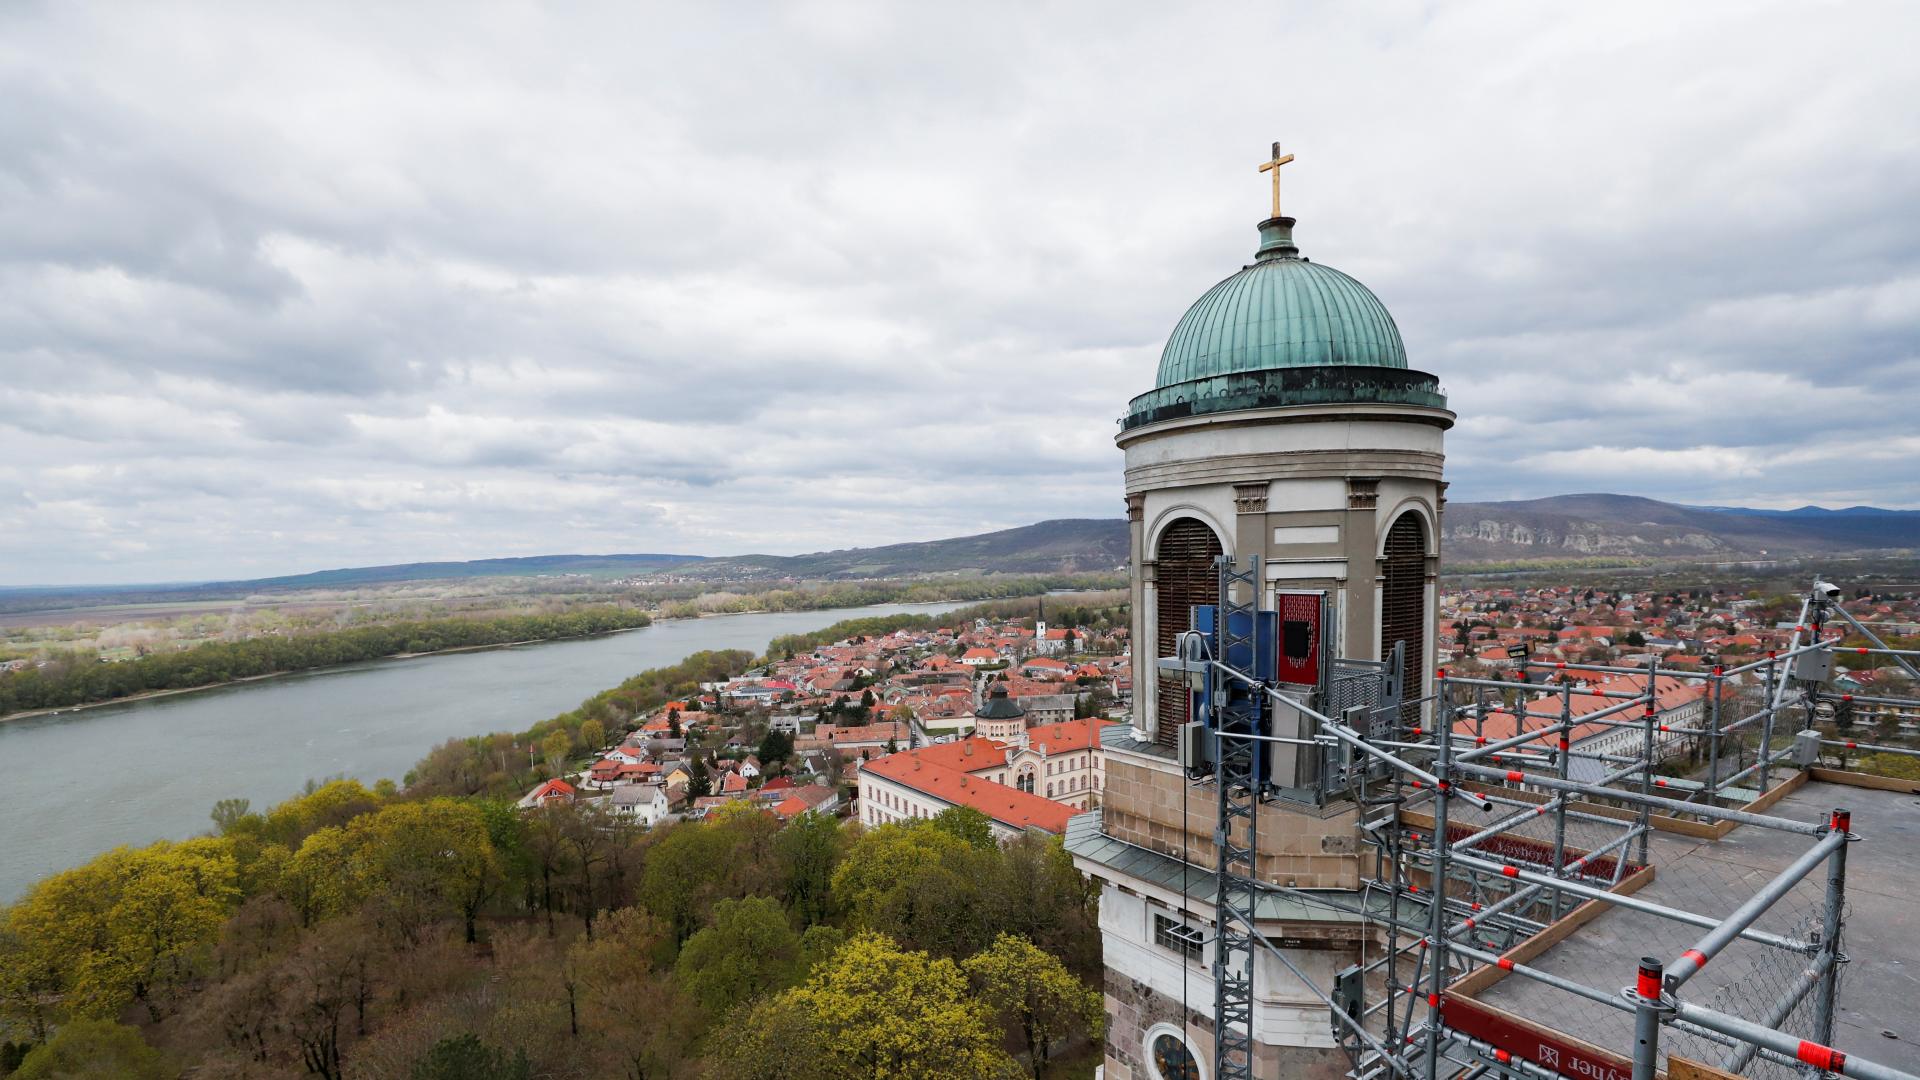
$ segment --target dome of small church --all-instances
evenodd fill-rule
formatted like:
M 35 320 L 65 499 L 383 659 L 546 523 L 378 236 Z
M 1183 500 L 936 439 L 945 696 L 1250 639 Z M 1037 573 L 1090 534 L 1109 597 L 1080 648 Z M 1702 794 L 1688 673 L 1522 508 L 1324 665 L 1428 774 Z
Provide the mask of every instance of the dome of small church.
M 1261 224 L 1262 243 L 1255 262 L 1214 286 L 1193 305 L 1175 327 L 1162 354 L 1156 382 L 1159 387 L 1228 374 L 1288 368 L 1339 366 L 1407 368 L 1407 357 L 1398 329 L 1383 303 L 1360 282 L 1334 268 L 1302 258 L 1292 241 L 1293 219 L 1277 217 Z

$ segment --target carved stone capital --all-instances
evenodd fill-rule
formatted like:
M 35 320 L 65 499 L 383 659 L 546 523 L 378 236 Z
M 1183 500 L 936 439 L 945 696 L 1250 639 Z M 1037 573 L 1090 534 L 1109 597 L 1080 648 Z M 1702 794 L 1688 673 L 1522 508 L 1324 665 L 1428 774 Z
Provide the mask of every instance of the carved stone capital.
M 1239 483 L 1234 485 L 1234 500 L 1237 514 L 1263 514 L 1267 512 L 1270 484 L 1264 481 L 1256 483 Z
M 1142 522 L 1144 518 L 1144 493 L 1133 493 L 1125 496 L 1127 515 L 1129 522 Z
M 1350 477 L 1347 482 L 1348 486 L 1348 505 L 1350 510 L 1373 509 L 1377 506 L 1379 477 Z
M 1436 509 L 1436 514 L 1444 512 L 1446 501 L 1446 493 L 1451 483 L 1444 481 L 1438 482 L 1438 491 Z

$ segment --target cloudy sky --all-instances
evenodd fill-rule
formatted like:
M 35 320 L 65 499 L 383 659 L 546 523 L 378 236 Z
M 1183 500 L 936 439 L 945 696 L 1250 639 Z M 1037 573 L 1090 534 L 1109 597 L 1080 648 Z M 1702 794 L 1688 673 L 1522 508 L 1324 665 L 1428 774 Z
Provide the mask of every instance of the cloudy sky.
M 0 552 L 0 585 L 228 578 L 382 562 L 560 552 L 790 552 L 929 538 L 1121 509 L 1115 418 L 1150 383 L 1161 344 L 1188 302 L 1250 258 L 1268 195 L 1255 167 L 1275 137 L 1300 155 L 1285 180 L 1303 251 L 1368 283 L 1396 315 L 1416 366 L 1439 374 L 1461 419 L 1448 444 L 1455 499 L 1494 499 L 1601 490 L 1711 503 L 1920 506 L 1920 63 L 1920 9 L 1910 4 L 1082 4 L 498 5 L 11 4 L 0 10 Z

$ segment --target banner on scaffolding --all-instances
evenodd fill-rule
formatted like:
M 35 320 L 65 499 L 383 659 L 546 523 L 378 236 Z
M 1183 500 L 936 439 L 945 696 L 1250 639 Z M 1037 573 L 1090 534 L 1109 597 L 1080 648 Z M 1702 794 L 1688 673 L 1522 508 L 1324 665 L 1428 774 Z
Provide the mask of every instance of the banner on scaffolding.
M 1584 1080 L 1632 1080 L 1632 1061 L 1566 1034 L 1539 1025 L 1514 1015 L 1450 993 L 1441 996 L 1440 1021 L 1447 1027 L 1559 1074 Z

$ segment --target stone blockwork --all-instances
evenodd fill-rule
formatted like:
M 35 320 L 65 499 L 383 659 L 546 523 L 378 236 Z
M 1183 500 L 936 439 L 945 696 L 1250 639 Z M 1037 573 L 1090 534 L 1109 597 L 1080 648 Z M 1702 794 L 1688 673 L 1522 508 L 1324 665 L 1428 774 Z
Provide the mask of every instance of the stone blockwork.
M 1184 856 L 1197 865 L 1210 866 L 1214 857 L 1213 835 L 1217 810 L 1212 786 L 1192 787 L 1178 774 L 1131 762 L 1113 753 L 1108 754 L 1103 795 L 1103 830 L 1108 836 L 1177 858 Z M 1361 874 L 1356 809 L 1347 806 L 1329 817 L 1268 803 L 1260 811 L 1256 858 L 1259 875 L 1267 880 L 1315 889 L 1358 889 Z
M 1156 1080 L 1154 1073 L 1143 1061 L 1145 1032 L 1154 1025 L 1162 1023 L 1184 1026 L 1191 1045 L 1202 1055 L 1211 1055 L 1211 993 L 1207 992 L 1205 1001 L 1190 1001 L 1189 1006 L 1197 1005 L 1208 1012 L 1181 1008 L 1181 1003 L 1155 991 L 1145 983 L 1123 976 L 1109 968 L 1105 970 L 1104 1004 L 1107 1015 L 1105 1080 Z
M 1210 1075 L 1213 1046 L 1210 993 L 1203 1001 L 1189 1001 L 1183 1010 L 1181 1002 L 1159 993 L 1146 984 L 1120 975 L 1110 968 L 1105 971 L 1104 1005 L 1107 1016 L 1104 1080 L 1161 1080 L 1144 1060 L 1146 1031 L 1158 1023 L 1183 1026 L 1191 1047 L 1205 1060 Z M 1253 1053 L 1253 1075 L 1322 1080 L 1344 1080 L 1352 1066 L 1345 1052 L 1336 1048 L 1294 1047 L 1255 1042 Z

